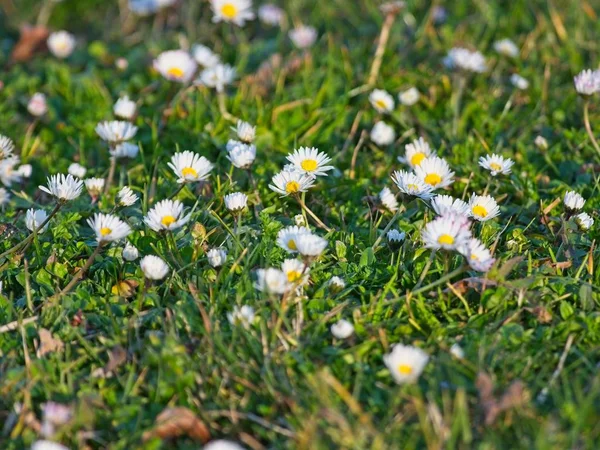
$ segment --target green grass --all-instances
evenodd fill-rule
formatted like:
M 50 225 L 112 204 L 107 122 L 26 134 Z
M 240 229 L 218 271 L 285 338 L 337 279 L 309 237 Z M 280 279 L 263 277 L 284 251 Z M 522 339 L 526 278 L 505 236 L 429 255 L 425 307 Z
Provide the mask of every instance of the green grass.
M 123 263 L 119 244 L 103 250 L 82 282 L 68 296 L 52 300 L 94 250 L 94 237 L 85 220 L 100 209 L 109 212 L 117 189 L 95 206 L 86 194 L 66 205 L 26 252 L 0 261 L 0 325 L 38 316 L 34 322 L 0 334 L 0 424 L 8 422 L 17 402 L 40 419 L 40 404 L 50 400 L 72 405 L 77 416 L 53 438 L 72 448 L 199 448 L 190 437 L 141 443 L 142 434 L 153 427 L 156 416 L 167 406 L 186 406 L 206 422 L 213 436 L 236 440 L 248 448 L 594 449 L 600 437 L 600 319 L 598 226 L 584 233 L 568 228 L 569 256 L 558 234 L 562 206 L 558 203 L 543 220 L 542 210 L 574 188 L 588 200 L 584 209 L 598 220 L 598 159 L 583 127 L 581 102 L 572 85 L 572 75 L 599 62 L 597 2 L 457 0 L 448 5 L 449 21 L 435 28 L 427 22 L 429 1 L 409 1 L 407 10 L 416 22 L 411 28 L 401 16 L 394 26 L 376 85 L 394 94 L 414 85 L 422 92 L 422 101 L 410 109 L 398 107 L 389 119 L 400 138 L 396 144 L 382 150 L 367 140 L 358 153 L 354 180 L 350 176 L 352 154 L 362 130 L 369 131 L 378 117 L 364 94 L 351 98 L 348 91 L 365 83 L 382 20 L 374 1 L 283 2 L 290 17 L 317 27 L 320 38 L 302 65 L 286 74 L 277 69 L 263 91 L 248 79 L 271 54 L 280 53 L 284 65 L 301 56 L 281 31 L 252 22 L 242 29 L 212 23 L 208 4 L 187 0 L 163 30 L 152 29 L 152 18 L 143 19 L 127 37 L 120 30 L 117 2 L 66 0 L 55 7 L 49 26 L 68 29 L 78 37 L 77 51 L 64 63 L 42 52 L 23 64 L 7 65 L 20 23 L 35 21 L 40 1 L 0 2 L 0 63 L 7 66 L 0 75 L 0 133 L 15 139 L 23 161 L 33 165 L 33 177 L 22 186 L 12 186 L 12 198 L 0 217 L 18 229 L 2 234 L 1 252 L 27 237 L 21 211 L 34 206 L 50 210 L 53 203 L 36 189 L 49 174 L 64 173 L 74 160 L 88 167 L 88 176 L 107 176 L 108 152 L 93 130 L 98 121 L 112 119 L 112 105 L 121 93 L 141 101 L 137 123 L 141 155 L 127 166 L 126 181 L 143 200 L 119 214 L 136 228 L 130 239 L 142 254 L 160 254 L 176 271 L 144 292 L 139 262 Z M 366 198 L 387 186 L 397 192 L 390 178 L 405 144 L 423 135 L 456 172 L 457 180 L 446 193 L 456 196 L 484 190 L 490 178 L 476 163 L 479 157 L 495 150 L 516 160 L 512 175 L 493 179 L 489 189 L 501 204 L 501 216 L 474 229 L 486 246 L 494 246 L 498 261 L 483 289 L 474 272 L 453 277 L 454 291 L 443 284 L 410 296 L 430 256 L 420 242 L 420 229 L 432 218 L 422 203 L 405 199 L 398 225 L 408 236 L 400 249 L 369 250 L 393 215 L 371 210 Z M 306 195 L 308 204 L 334 231 L 314 230 L 330 242 L 326 254 L 312 267 L 305 299 L 286 308 L 253 288 L 255 269 L 279 266 L 287 254 L 275 244 L 277 231 L 301 211 L 295 201 L 279 198 L 267 185 L 296 146 L 315 146 L 332 156 L 337 170 Z M 257 126 L 258 157 L 252 169 L 264 209 L 256 218 L 251 210 L 245 214 L 239 246 L 226 230 L 234 224 L 222 201 L 226 193 L 252 190 L 246 173 L 232 169 L 223 147 L 234 134 L 220 113 L 215 92 L 197 88 L 178 100 L 169 116 L 162 114 L 178 88 L 149 70 L 151 59 L 163 50 L 178 48 L 181 39 L 207 44 L 238 69 L 239 81 L 227 90 L 229 112 Z M 177 148 L 194 150 L 217 164 L 210 181 L 202 189 L 186 188 L 177 197 L 195 211 L 191 223 L 175 235 L 179 251 L 173 256 L 165 239 L 145 227 L 141 219 L 155 202 L 171 195 L 178 186 L 166 163 Z M 492 70 L 472 77 L 465 92 L 457 135 L 452 134 L 452 76 L 440 61 L 455 44 L 482 50 Z M 397 342 L 425 349 L 431 358 L 417 385 L 396 386 L 381 358 Z M 475 381 L 480 371 L 491 375 L 498 397 L 517 379 L 526 384 L 527 400 L 487 425 Z M 15 426 L 0 428 L 0 448 L 27 448 L 39 437 L 23 413 Z M 461 265 L 459 257 L 438 255 L 422 284 L 427 286 Z M 250 329 L 230 325 L 225 315 L 242 303 L 254 306 L 258 319 Z M 36 90 L 47 94 L 50 110 L 33 128 L 25 104 Z M 64 350 L 36 357 L 39 329 L 46 328 L 64 343 Z M 492 46 L 495 39 L 511 37 L 521 49 L 520 59 L 500 61 Z M 357 332 L 348 341 L 333 341 L 329 328 L 339 317 L 353 321 Z M 228 263 L 218 272 L 208 266 L 205 249 L 221 245 L 229 249 Z M 92 372 L 106 365 L 115 348 L 123 348 L 127 355 L 109 377 L 91 377 Z M 141 283 L 130 299 L 112 295 L 111 288 L 122 278 Z M 507 79 L 515 71 L 531 81 L 529 90 L 516 92 Z M 333 295 L 325 285 L 333 274 L 345 279 L 346 289 Z M 550 383 L 568 339 L 573 340 L 559 375 Z M 596 100 L 591 104 L 591 126 L 597 130 L 600 112 Z M 448 350 L 459 341 L 466 359 L 453 359 Z M 540 151 L 533 143 L 538 134 L 548 139 L 549 149 Z M 113 66 L 119 56 L 130 61 L 124 72 Z M 295 323 L 300 307 L 304 316 L 301 327 Z M 358 133 L 350 135 L 353 121 L 358 120 Z M 538 396 L 547 387 L 545 402 Z

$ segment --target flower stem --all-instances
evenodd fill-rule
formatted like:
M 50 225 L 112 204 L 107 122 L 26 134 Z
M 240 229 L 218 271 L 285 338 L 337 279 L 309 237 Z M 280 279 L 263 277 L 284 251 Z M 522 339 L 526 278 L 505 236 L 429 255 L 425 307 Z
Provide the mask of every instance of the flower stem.
M 398 209 L 398 210 L 390 220 L 386 227 L 382 233 L 376 240 L 374 244 L 371 246 L 374 252 L 376 248 L 381 242 L 384 237 L 391 228 L 396 221 L 400 215 L 400 213 L 401 209 Z
M 332 232 L 332 229 L 323 223 L 316 215 L 306 204 L 303 199 L 299 196 L 297 196 L 297 199 L 300 205 L 306 213 L 308 213 L 313 219 L 319 227 L 324 229 L 328 232 Z
M 396 18 L 396 14 L 387 14 L 383 23 L 380 34 L 374 58 L 369 75 L 367 85 L 373 86 L 377 79 L 381 67 L 382 61 L 389 37 L 391 28 Z
M 597 141 L 594 136 L 590 123 L 589 118 L 589 100 L 585 100 L 584 105 L 584 124 L 589 137 L 594 147 L 594 148 L 600 157 L 600 147 Z
M 19 243 L 9 249 L 0 255 L 0 259 L 9 255 L 15 252 L 21 248 L 29 243 L 34 237 L 38 230 L 42 230 L 47 223 L 55 216 L 60 209 L 64 203 L 58 202 L 55 207 L 52 211 L 47 217 L 29 236 Z
M 74 275 L 72 279 L 59 293 L 54 295 L 51 299 L 55 300 L 68 293 L 81 279 L 84 275 L 86 271 L 90 268 L 95 258 L 99 253 L 102 248 L 103 243 L 99 241 L 98 245 L 94 251 L 90 256 L 82 268 Z
M 171 200 L 177 196 L 184 188 L 185 187 L 185 183 L 181 183 L 177 190 L 169 197 L 169 200 Z
M 238 119 L 227 111 L 226 100 L 226 95 L 224 91 L 219 91 L 218 94 L 218 100 L 219 110 L 222 116 L 227 120 L 232 122 L 236 122 Z
M 458 127 L 460 116 L 460 109 L 463 95 L 466 84 L 466 78 L 463 74 L 459 74 L 457 78 L 457 87 L 455 93 L 453 104 L 453 127 L 452 131 L 454 136 L 456 136 L 458 132 Z
M 106 196 L 112 184 L 114 177 L 116 166 L 116 158 L 114 157 L 110 157 L 110 164 L 108 176 L 105 183 L 104 190 L 103 194 Z

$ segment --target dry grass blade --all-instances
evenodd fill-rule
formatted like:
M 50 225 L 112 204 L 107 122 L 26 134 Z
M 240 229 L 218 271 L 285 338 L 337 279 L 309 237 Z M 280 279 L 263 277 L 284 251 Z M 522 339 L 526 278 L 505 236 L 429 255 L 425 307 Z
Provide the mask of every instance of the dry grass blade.
M 210 438 L 210 433 L 208 428 L 190 409 L 183 407 L 176 407 L 172 408 L 167 408 L 160 413 L 156 419 L 154 428 L 144 434 L 142 438 L 144 442 L 154 438 L 169 439 L 186 436 L 203 443 L 207 442 Z

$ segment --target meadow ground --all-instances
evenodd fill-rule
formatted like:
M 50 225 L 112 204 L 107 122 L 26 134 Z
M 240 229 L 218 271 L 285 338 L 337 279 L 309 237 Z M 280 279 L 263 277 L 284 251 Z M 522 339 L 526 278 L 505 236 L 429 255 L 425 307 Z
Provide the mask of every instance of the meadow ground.
M 402 11 L 382 13 L 376 1 L 280 1 L 286 15 L 272 26 L 257 18 L 240 25 L 214 20 L 210 2 L 186 0 L 143 18 L 128 13 L 126 1 L 70 0 L 47 4 L 37 0 L 1 0 L 0 5 L 0 134 L 13 140 L 19 161 L 2 156 L 0 179 L 9 196 L 0 213 L 0 447 L 50 449 L 49 440 L 72 449 L 201 448 L 207 440 L 226 439 L 247 448 L 442 449 L 594 449 L 600 440 L 600 317 L 598 229 L 581 211 L 597 219 L 600 152 L 585 126 L 584 104 L 588 104 L 591 133 L 600 131 L 597 95 L 578 96 L 572 78 L 582 70 L 597 67 L 600 4 L 591 0 L 452 1 L 442 6 L 410 0 Z M 482 222 L 474 203 L 467 206 L 474 223 L 461 222 L 458 214 L 437 218 L 428 195 L 432 179 L 419 171 L 421 159 L 401 163 L 406 145 L 422 136 L 456 175 L 436 174 L 453 182 L 435 192 L 472 202 L 471 194 L 490 194 L 499 205 L 499 216 Z M 237 70 L 235 80 L 220 87 L 226 72 L 205 72 L 201 83 L 181 83 L 164 78 L 181 78 L 188 70 L 151 64 L 164 50 L 191 49 L 200 42 Z M 108 178 L 115 141 L 95 132 L 99 122 L 115 119 L 113 104 L 124 94 L 135 102 L 133 158 L 117 160 L 111 187 L 95 191 L 91 177 Z M 315 146 L 331 158 L 326 176 L 306 176 L 306 157 L 285 174 L 284 194 L 314 182 L 307 192 L 284 197 L 269 187 L 294 148 Z M 87 190 L 62 203 L 40 189 L 50 175 L 82 172 L 73 163 L 86 167 Z M 233 167 L 227 142 L 237 138 L 235 117 L 257 126 L 241 137 L 255 144 L 256 159 L 247 170 Z M 68 40 L 56 43 L 53 54 L 44 49 L 45 29 L 18 31 L 37 21 L 74 34 L 75 46 L 71 54 Z M 205 180 L 193 182 L 202 165 L 166 165 L 177 151 L 195 151 L 215 164 Z M 296 222 L 309 227 L 310 237 L 295 235 L 301 255 L 285 251 L 277 233 Z M 26 228 L 27 209 L 52 210 L 62 204 L 44 231 L 33 233 Z M 302 23 L 316 28 L 317 40 L 303 51 L 292 43 L 287 32 Z M 180 227 L 178 211 L 158 211 L 154 221 L 144 219 L 158 202 L 170 198 L 180 201 L 192 216 Z M 477 161 L 494 152 L 514 161 L 511 173 L 493 175 Z M 450 68 L 443 60 L 454 46 L 481 51 L 486 61 L 472 53 Z M 238 220 L 224 196 L 239 191 L 249 196 Z M 483 249 L 466 251 L 454 244 L 466 234 L 480 239 L 496 261 Z M 379 68 L 372 66 L 383 26 L 391 30 Z M 127 184 L 139 198 L 130 206 L 118 206 L 117 192 Z M 395 170 L 414 170 L 417 182 L 398 174 L 405 195 L 391 178 Z M 391 94 L 395 107 L 370 97 L 375 88 Z M 47 111 L 30 103 L 35 92 L 45 94 Z M 141 268 L 140 259 L 153 254 L 164 260 Z M 577 197 L 563 199 L 566 191 L 576 191 L 587 200 L 581 209 Z M 123 223 L 104 217 L 87 224 L 98 212 L 117 215 Z M 412 106 L 411 93 L 397 97 L 415 86 L 421 95 Z M 493 45 L 505 37 L 516 43 L 516 55 L 510 45 Z M 240 159 L 253 148 L 241 145 Z M 197 56 L 207 66 L 210 52 Z M 386 186 L 393 194 L 377 197 Z M 297 44 L 311 40 L 306 31 Z

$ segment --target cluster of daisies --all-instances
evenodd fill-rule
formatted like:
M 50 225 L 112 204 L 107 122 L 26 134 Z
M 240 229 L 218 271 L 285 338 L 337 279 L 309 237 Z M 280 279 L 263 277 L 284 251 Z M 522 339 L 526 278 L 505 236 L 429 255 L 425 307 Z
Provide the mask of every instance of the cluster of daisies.
M 20 158 L 14 154 L 15 146 L 14 142 L 9 138 L 0 134 L 0 181 L 5 187 L 0 187 L 0 208 L 3 208 L 10 201 L 10 194 L 6 188 L 10 188 L 14 184 L 18 184 L 24 179 L 30 177 L 32 172 L 32 168 L 30 164 L 21 164 Z

